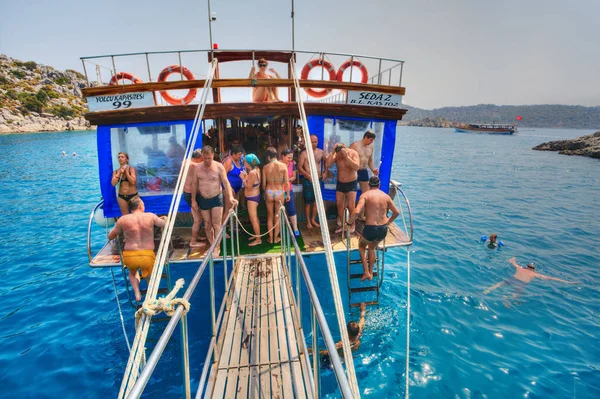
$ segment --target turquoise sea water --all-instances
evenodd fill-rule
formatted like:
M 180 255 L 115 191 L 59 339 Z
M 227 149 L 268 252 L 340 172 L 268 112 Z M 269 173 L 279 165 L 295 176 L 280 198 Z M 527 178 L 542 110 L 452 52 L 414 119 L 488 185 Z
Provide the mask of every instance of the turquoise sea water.
M 411 398 L 600 398 L 600 308 L 599 299 L 600 161 L 531 150 L 532 146 L 545 141 L 580 136 L 590 131 L 537 129 L 523 131 L 513 137 L 455 134 L 451 130 L 401 127 L 399 133 L 394 173 L 411 201 L 415 225 L 415 244 L 411 247 L 412 307 L 410 366 Z M 2 184 L 0 215 L 0 299 L 0 397 L 73 398 L 115 397 L 128 356 L 114 297 L 110 272 L 88 268 L 85 237 L 89 213 L 99 199 L 95 135 L 91 132 L 0 136 L 0 180 Z M 363 396 L 377 398 L 405 396 L 406 250 L 391 250 L 386 256 L 386 278 L 379 308 L 369 308 L 362 346 L 354 359 Z M 519 303 L 504 304 L 514 290 L 505 286 L 485 296 L 483 290 L 514 273 L 507 260 L 514 255 L 521 264 L 534 261 L 540 273 L 580 283 L 576 285 L 536 280 L 528 286 Z M 179 397 L 177 370 L 164 371 L 150 389 L 149 397 Z M 311 257 L 308 264 L 325 306 L 331 303 L 321 259 Z M 477 242 L 480 236 L 496 232 L 506 247 L 493 252 Z M 206 346 L 206 336 L 191 333 L 194 361 Z M 207 309 L 199 305 L 196 311 L 198 328 L 205 330 Z M 324 392 L 333 398 L 330 373 L 323 376 Z M 176 344 L 167 351 L 167 363 L 179 355 Z M 125 306 L 125 316 L 130 334 L 132 311 Z M 340 273 L 343 277 L 345 256 L 339 254 Z M 78 156 L 60 157 L 61 150 Z

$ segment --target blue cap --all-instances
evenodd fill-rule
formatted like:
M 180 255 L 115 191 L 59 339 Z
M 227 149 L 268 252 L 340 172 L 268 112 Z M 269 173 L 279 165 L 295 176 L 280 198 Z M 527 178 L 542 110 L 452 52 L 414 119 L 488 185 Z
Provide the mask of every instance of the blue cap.
M 255 154 L 247 154 L 245 157 L 246 162 L 251 165 L 259 165 L 260 163 L 260 162 L 258 158 Z

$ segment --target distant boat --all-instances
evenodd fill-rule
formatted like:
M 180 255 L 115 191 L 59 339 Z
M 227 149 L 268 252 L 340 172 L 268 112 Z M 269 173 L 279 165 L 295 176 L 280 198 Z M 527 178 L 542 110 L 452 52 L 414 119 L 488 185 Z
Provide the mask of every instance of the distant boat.
M 503 135 L 511 135 L 517 131 L 516 126 L 511 124 L 470 124 L 454 128 L 456 132 L 467 133 L 481 133 Z

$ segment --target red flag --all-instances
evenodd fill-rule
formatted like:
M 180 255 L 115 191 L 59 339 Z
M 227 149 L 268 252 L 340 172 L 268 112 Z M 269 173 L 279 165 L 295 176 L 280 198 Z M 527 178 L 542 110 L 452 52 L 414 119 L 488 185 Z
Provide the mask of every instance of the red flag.
M 516 120 L 519 121 L 521 121 L 523 119 L 522 116 L 518 115 L 520 116 L 516 116 Z

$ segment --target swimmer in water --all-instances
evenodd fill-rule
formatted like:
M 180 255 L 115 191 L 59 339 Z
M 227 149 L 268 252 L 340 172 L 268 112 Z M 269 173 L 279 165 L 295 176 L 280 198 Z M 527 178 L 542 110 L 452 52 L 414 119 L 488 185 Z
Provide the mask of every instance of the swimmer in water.
M 514 292 L 511 299 L 514 300 L 518 299 L 528 284 L 535 278 L 539 278 L 543 280 L 550 280 L 562 282 L 568 284 L 578 284 L 575 282 L 571 282 L 556 278 L 543 275 L 539 273 L 535 272 L 535 267 L 533 263 L 529 263 L 526 267 L 517 264 L 515 256 L 508 261 L 516 268 L 515 274 L 507 279 L 492 286 L 486 289 L 484 292 L 485 296 L 492 291 L 506 284 L 514 287 Z M 511 304 L 507 301 L 504 301 L 504 305 L 508 308 Z
M 487 245 L 489 249 L 494 249 L 498 247 L 497 234 L 494 233 L 489 236 L 489 240 Z

